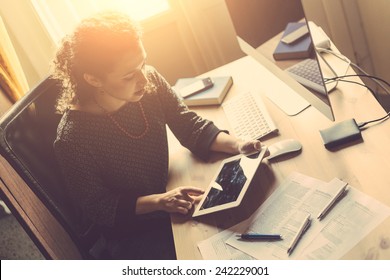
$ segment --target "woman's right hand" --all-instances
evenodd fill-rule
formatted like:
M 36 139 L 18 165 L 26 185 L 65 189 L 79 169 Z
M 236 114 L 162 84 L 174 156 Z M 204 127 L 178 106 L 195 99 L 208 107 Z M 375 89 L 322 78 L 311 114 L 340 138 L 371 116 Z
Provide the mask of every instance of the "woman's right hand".
M 158 197 L 157 201 L 159 210 L 161 210 L 170 213 L 176 213 L 187 214 L 193 207 L 194 203 L 199 202 L 204 192 L 201 188 L 186 186 L 182 186 L 162 194 Z

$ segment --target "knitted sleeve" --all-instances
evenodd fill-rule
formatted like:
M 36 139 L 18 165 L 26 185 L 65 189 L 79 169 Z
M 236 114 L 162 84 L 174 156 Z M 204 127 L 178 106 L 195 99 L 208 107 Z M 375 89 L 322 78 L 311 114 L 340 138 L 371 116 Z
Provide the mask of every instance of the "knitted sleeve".
M 204 160 L 207 160 L 209 156 L 209 148 L 216 136 L 222 131 L 217 127 L 215 126 L 213 122 L 205 119 L 198 115 L 187 107 L 163 77 L 159 73 L 155 71 L 153 77 L 158 88 L 157 89 L 162 107 L 164 111 L 167 123 L 170 129 L 180 142 L 183 145 L 200 158 Z

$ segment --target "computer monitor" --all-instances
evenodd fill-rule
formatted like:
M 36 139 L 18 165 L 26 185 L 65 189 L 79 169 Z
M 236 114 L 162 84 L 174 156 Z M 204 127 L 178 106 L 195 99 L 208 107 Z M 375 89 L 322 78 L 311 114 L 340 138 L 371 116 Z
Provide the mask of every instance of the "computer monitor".
M 328 94 L 330 89 L 325 86 L 323 75 L 324 67 L 323 62 L 314 48 L 312 36 L 312 30 L 313 26 L 308 20 L 305 15 L 301 0 L 225 0 L 237 37 L 240 46 L 243 52 L 257 60 L 259 62 L 288 86 L 286 91 L 280 92 L 265 92 L 266 96 L 269 98 L 288 115 L 294 115 L 299 113 L 309 106 L 312 105 L 332 121 L 334 121 L 334 116 Z M 277 46 L 289 23 L 293 23 L 306 26 L 307 30 L 304 34 L 290 44 L 302 43 L 302 40 L 307 40 L 309 44 L 305 52 L 288 57 L 288 59 L 278 56 L 274 57 L 273 53 Z M 316 74 L 321 83 L 320 89 L 313 90 L 299 82 L 288 72 L 288 68 L 300 62 L 306 58 L 315 61 L 316 70 Z M 270 45 L 269 42 L 274 42 L 272 51 L 269 49 Z

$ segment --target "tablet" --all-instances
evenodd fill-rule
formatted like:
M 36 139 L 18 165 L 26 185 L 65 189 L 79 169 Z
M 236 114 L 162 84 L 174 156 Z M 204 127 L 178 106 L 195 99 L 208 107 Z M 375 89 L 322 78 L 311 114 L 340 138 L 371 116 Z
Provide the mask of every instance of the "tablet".
M 263 146 L 261 151 L 248 155 L 237 155 L 223 160 L 211 182 L 199 204 L 196 207 L 192 216 L 195 217 L 239 206 L 251 181 L 255 174 L 257 169 L 261 162 L 268 147 Z

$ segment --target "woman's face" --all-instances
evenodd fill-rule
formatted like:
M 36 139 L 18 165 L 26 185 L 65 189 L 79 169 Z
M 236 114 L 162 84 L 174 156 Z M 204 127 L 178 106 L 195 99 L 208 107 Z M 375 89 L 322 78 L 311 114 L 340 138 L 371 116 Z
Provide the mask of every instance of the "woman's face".
M 148 81 L 145 75 L 145 69 L 146 53 L 141 42 L 136 50 L 132 50 L 123 54 L 117 61 L 110 70 L 100 81 L 100 89 L 104 91 L 104 93 L 116 99 L 124 101 L 135 102 L 139 101 L 144 96 L 144 88 Z

